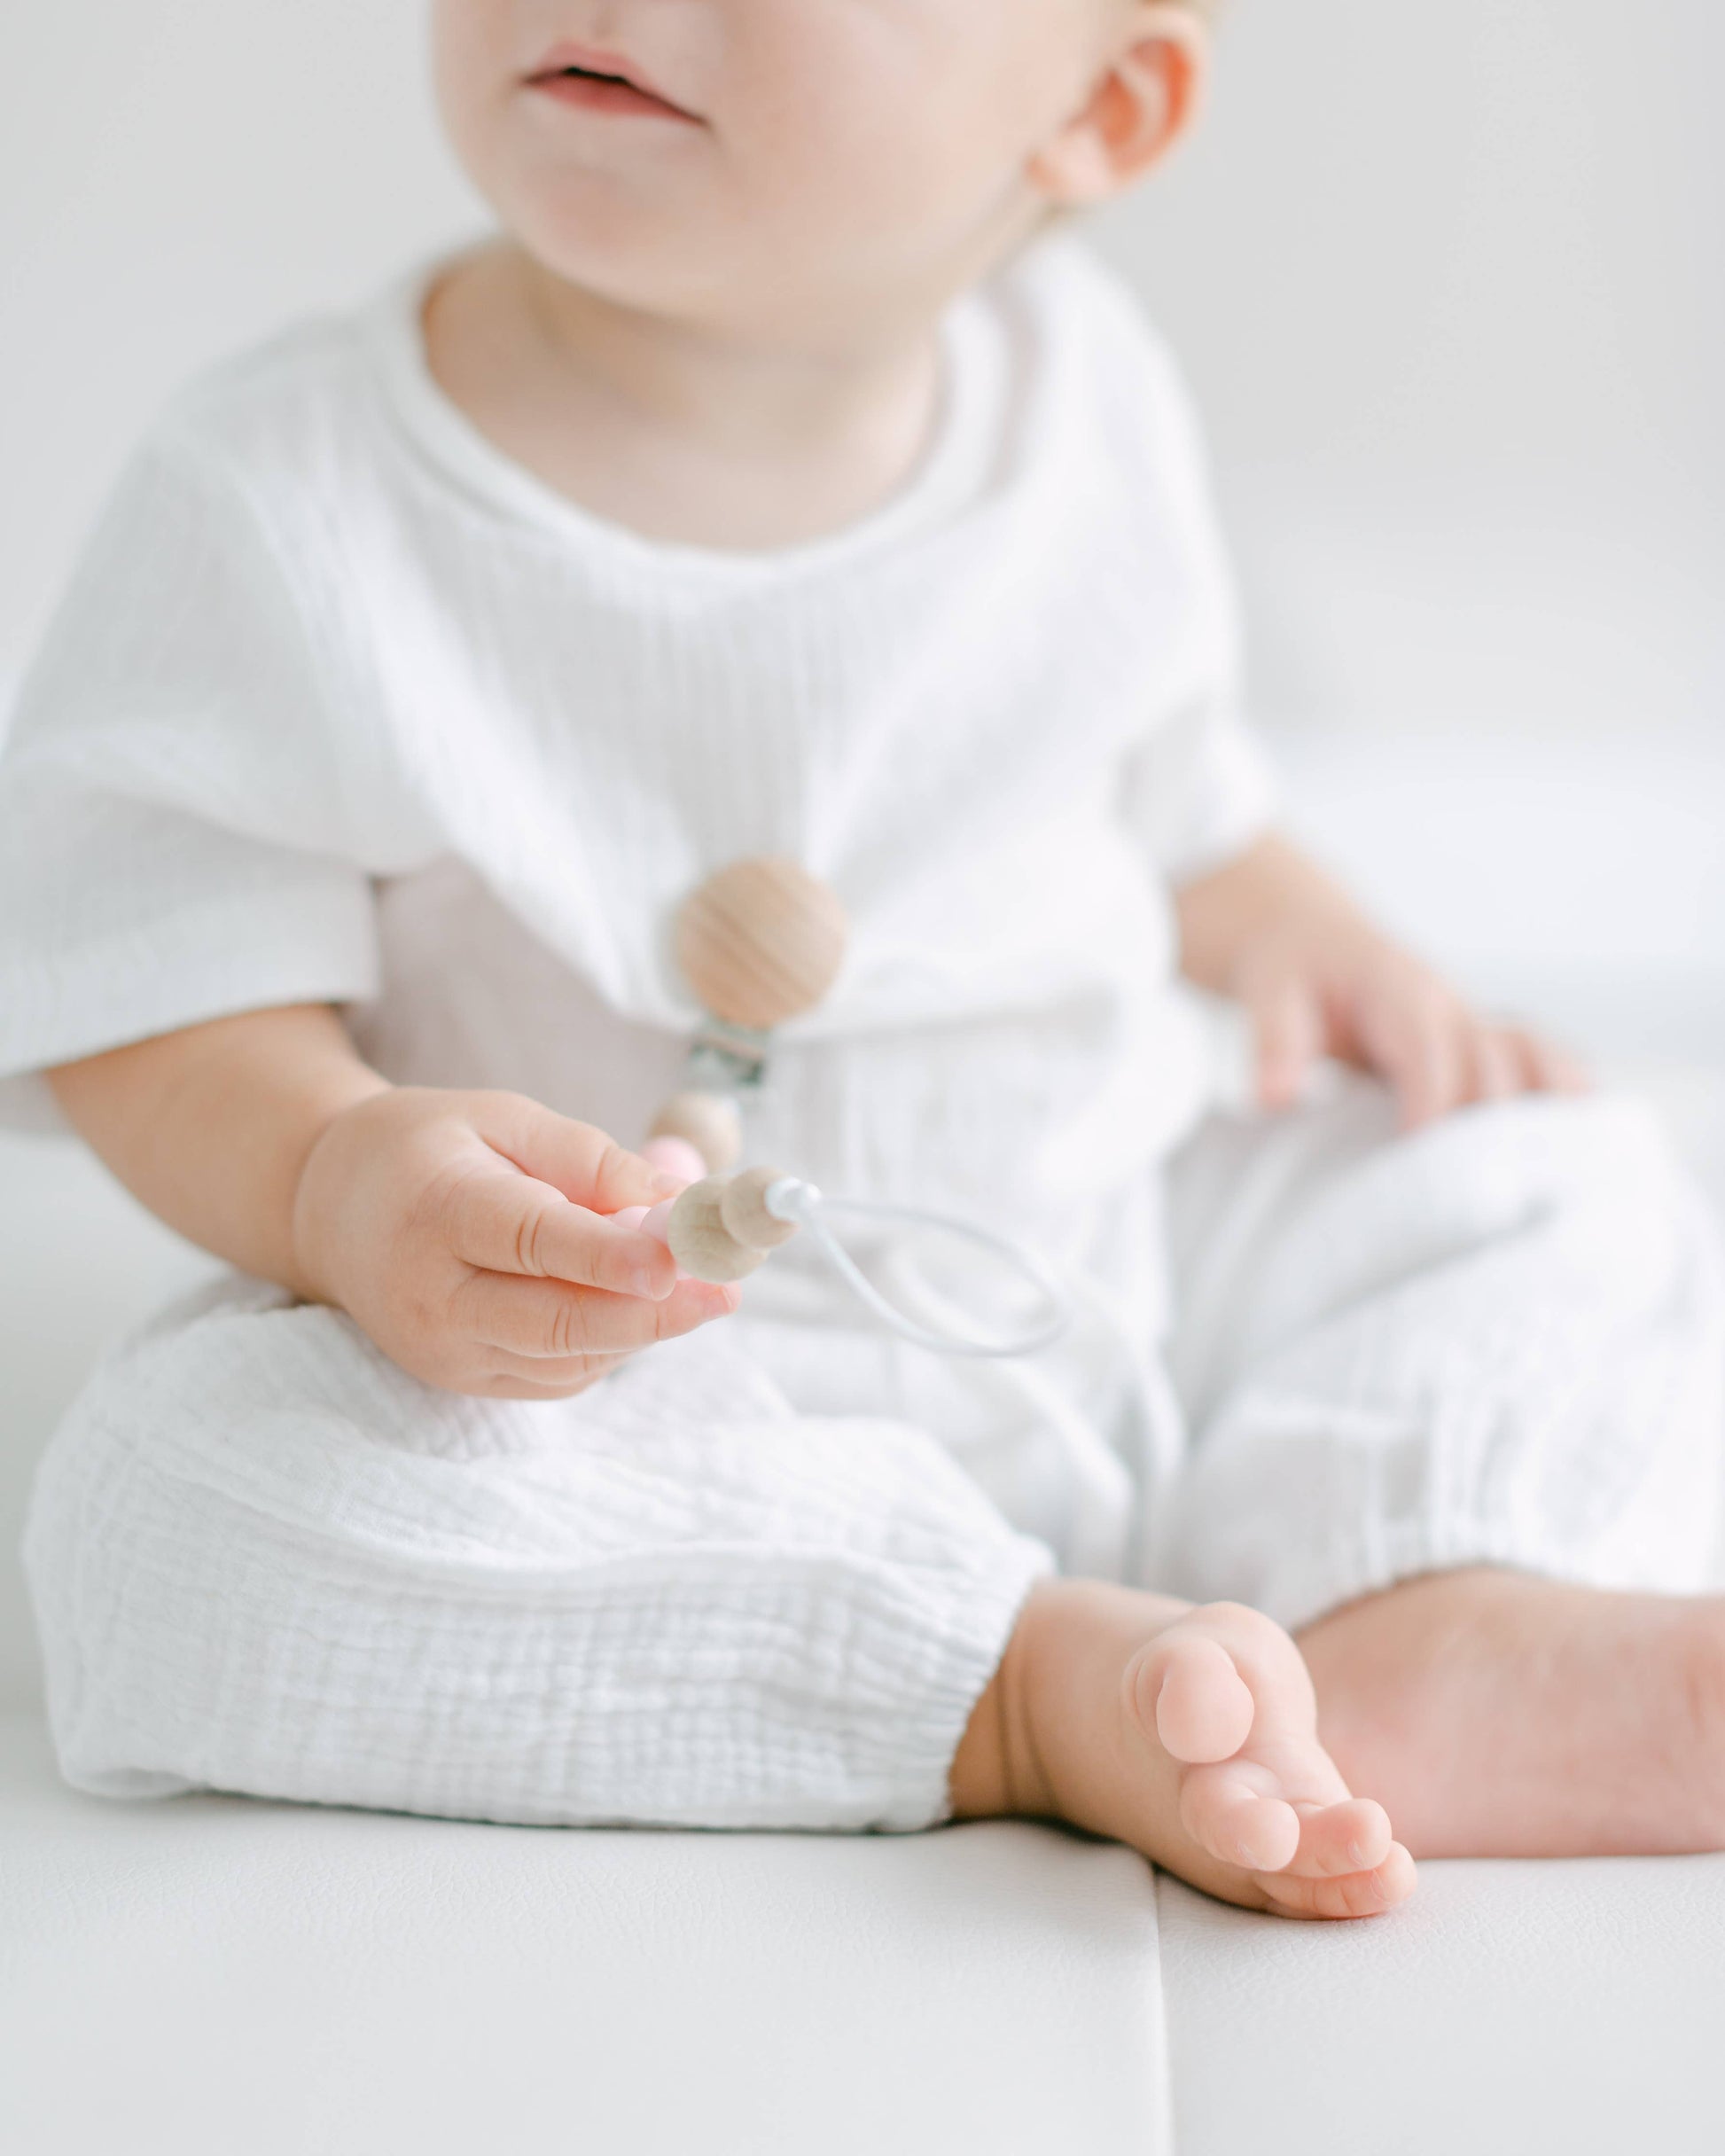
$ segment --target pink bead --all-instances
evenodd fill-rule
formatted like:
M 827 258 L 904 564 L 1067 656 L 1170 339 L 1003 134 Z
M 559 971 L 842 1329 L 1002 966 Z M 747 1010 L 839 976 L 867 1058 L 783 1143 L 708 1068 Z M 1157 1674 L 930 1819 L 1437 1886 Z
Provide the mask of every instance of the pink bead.
M 645 1234 L 667 1246 L 667 1223 L 675 1200 L 674 1197 L 661 1201 L 652 1208 L 638 1206 L 623 1208 L 610 1217 L 617 1226 Z M 675 1277 L 680 1281 L 689 1277 L 678 1267 Z
M 644 1215 L 640 1223 L 640 1231 L 667 1246 L 669 1215 L 677 1200 L 674 1198 L 662 1200 Z M 691 1277 L 679 1266 L 676 1271 L 676 1279 L 680 1281 Z
M 640 1219 L 640 1233 L 653 1238 L 653 1242 L 662 1242 L 667 1252 L 671 1246 L 671 1207 L 677 1202 L 673 1199 L 660 1199 L 654 1208 Z M 677 1266 L 677 1279 L 685 1282 L 688 1276 L 682 1266 Z
M 686 1139 L 668 1135 L 649 1138 L 641 1148 L 642 1156 L 653 1166 L 690 1183 L 706 1179 L 708 1172 L 706 1161 L 696 1147 Z

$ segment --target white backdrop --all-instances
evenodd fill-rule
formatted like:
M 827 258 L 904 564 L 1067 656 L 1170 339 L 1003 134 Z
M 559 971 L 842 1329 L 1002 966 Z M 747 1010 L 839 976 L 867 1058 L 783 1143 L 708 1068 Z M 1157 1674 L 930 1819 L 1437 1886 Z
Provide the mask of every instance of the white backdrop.
M 1725 140 L 1712 110 L 1725 82 L 1725 12 L 1713 0 L 1230 0 L 1214 106 L 1199 143 L 1099 233 L 1176 340 L 1206 410 L 1251 613 L 1258 707 L 1291 765 L 1298 814 L 1401 924 L 1489 989 L 1520 994 L 1533 975 L 1610 972 L 1624 1009 L 1664 980 L 1725 1028 Z M 13 10 L 0 84 L 0 684 L 22 664 L 113 468 L 163 394 L 192 367 L 308 309 L 347 303 L 410 253 L 472 228 L 483 214 L 438 142 L 426 86 L 421 0 L 83 0 Z
M 1725 8 L 1703 0 L 1231 0 L 1221 82 L 1203 140 L 1103 233 L 1176 340 L 1206 408 L 1250 606 L 1260 707 L 1289 768 L 1296 815 L 1385 909 L 1485 992 L 1534 1006 L 1617 1058 L 1725 1057 L 1725 144 L 1710 109 L 1725 82 Z M 472 229 L 480 212 L 439 146 L 426 95 L 419 0 L 13 0 L 0 74 L 0 688 L 27 656 L 103 488 L 160 397 L 191 368 L 308 309 L 348 303 L 408 254 Z M 0 1141 L 0 1697 L 35 1683 L 14 1549 L 31 1460 L 102 1338 L 200 1267 L 72 1150 Z M 1701 1155 L 1725 1161 L 1721 1090 L 1699 1071 L 1665 1071 L 1659 1082 Z

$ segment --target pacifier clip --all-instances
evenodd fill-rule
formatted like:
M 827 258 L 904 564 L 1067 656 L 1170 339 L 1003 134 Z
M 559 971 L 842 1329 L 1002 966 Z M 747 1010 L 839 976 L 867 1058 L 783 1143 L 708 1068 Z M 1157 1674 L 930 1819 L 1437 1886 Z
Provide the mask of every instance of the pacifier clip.
M 629 1208 L 615 1217 L 665 1242 L 683 1274 L 718 1284 L 741 1280 L 802 1230 L 813 1237 L 837 1273 L 880 1321 L 918 1346 L 943 1355 L 994 1358 L 1029 1355 L 1061 1338 L 1073 1321 L 1072 1298 L 1050 1270 L 1023 1246 L 972 1223 L 899 1205 L 826 1196 L 815 1184 L 769 1165 L 736 1171 L 744 1144 L 742 1102 L 765 1082 L 774 1028 L 816 1006 L 829 991 L 843 963 L 849 925 L 838 895 L 792 858 L 765 855 L 736 862 L 717 872 L 685 900 L 675 923 L 676 958 L 704 1012 L 678 1091 L 660 1108 L 641 1152 L 657 1167 L 693 1178 L 681 1194 L 652 1208 Z M 840 1243 L 830 1222 L 835 1214 L 897 1220 L 969 1240 L 1013 1266 L 1048 1302 L 1048 1316 L 1015 1337 L 988 1340 L 939 1324 L 921 1324 L 883 1297 Z

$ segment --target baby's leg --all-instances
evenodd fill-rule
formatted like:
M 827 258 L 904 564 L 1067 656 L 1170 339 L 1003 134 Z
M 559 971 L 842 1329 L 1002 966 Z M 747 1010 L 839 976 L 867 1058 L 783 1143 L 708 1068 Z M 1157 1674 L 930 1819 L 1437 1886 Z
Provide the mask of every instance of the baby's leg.
M 529 1824 L 915 1829 L 945 1816 L 949 1762 L 1047 1552 L 1013 1532 L 926 1433 L 886 1419 L 801 1417 L 717 1326 L 649 1350 L 574 1401 L 531 1404 L 458 1397 L 408 1379 L 340 1315 L 240 1282 L 169 1316 L 99 1371 L 44 1456 L 27 1532 L 27 1565 L 44 1649 L 52 1725 L 64 1771 L 81 1788 L 121 1797 L 209 1787 L 271 1797 Z
M 1725 1598 L 1615 1593 L 1503 1569 L 1429 1574 L 1348 1605 L 1302 1630 L 1300 1640 L 1319 1685 L 1324 1736 L 1336 1759 L 1394 1804 L 1398 1830 L 1421 1855 L 1563 1856 L 1698 1853 L 1725 1848 Z
M 1384 1801 L 1416 1855 L 1558 1855 L 1725 1847 L 1725 1601 L 1674 1592 L 1706 1585 L 1714 1541 L 1725 1420 L 1725 1287 L 1714 1230 L 1645 1114 L 1625 1102 L 1529 1100 L 1464 1113 L 1409 1141 L 1391 1142 L 1386 1112 L 1362 1094 L 1335 1110 L 1261 1129 L 1213 1132 L 1182 1167 L 1183 1381 L 1199 1433 L 1191 1473 L 1168 1536 L 1172 1577 L 1186 1592 L 1248 1598 L 1294 1629 L 1313 1670 L 1324 1742 L 1344 1773 Z
M 1379 1863 L 1389 1838 L 1376 1808 L 1350 1806 L 1313 1738 L 1310 1690 L 1291 1642 L 1247 1612 L 1195 1613 L 1118 1590 L 1046 1586 L 1047 1553 L 1013 1532 L 926 1433 L 878 1418 L 802 1416 L 717 1327 L 641 1355 L 574 1402 L 532 1406 L 457 1398 L 408 1379 L 338 1315 L 238 1282 L 176 1311 L 99 1371 L 43 1459 L 27 1535 L 27 1562 L 45 1652 L 53 1730 L 67 1777 L 96 1793 L 143 1797 L 203 1786 L 273 1797 L 523 1823 L 909 1830 L 947 1817 L 956 1754 L 965 1810 L 1053 1810 L 1130 1841 L 1236 1900 L 1268 1901 L 1252 1868 L 1287 1867 L 1277 1906 L 1352 1910 L 1393 1899 L 1401 1874 L 1337 1886 L 1328 1873 Z

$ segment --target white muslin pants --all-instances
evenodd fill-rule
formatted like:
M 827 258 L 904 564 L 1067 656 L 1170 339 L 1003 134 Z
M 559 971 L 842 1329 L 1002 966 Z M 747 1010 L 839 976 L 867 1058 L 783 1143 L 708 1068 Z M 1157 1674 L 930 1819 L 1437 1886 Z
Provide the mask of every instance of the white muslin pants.
M 25 1543 L 59 1759 L 73 1784 L 116 1797 L 207 1788 L 506 1822 L 913 1830 L 945 1817 L 949 1761 L 1050 1551 L 1005 1519 L 929 1428 L 877 1414 L 802 1414 L 721 1324 L 648 1351 L 574 1401 L 527 1405 L 441 1394 L 403 1375 L 339 1314 L 231 1279 L 174 1308 L 106 1359 L 51 1445 L 37 1479 Z M 1329 1105 L 1270 1121 L 1213 1119 L 1167 1170 L 1172 1326 L 1163 1351 L 1190 1435 L 1184 1468 L 1153 1500 L 1147 1586 L 1255 1604 L 1288 1625 L 1422 1570 L 1492 1562 L 1596 1585 L 1691 1590 L 1708 1577 L 1725 1430 L 1725 1278 L 1713 1226 L 1646 1113 L 1629 1101 L 1532 1099 L 1469 1111 L 1400 1140 L 1381 1093 L 1362 1082 Z

